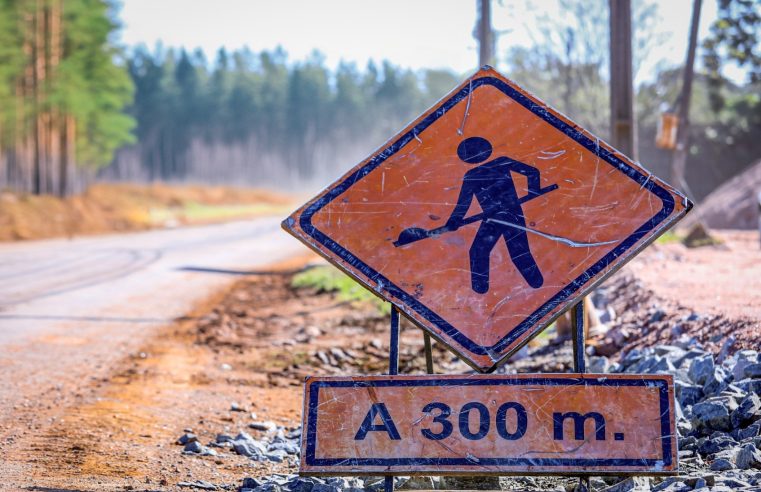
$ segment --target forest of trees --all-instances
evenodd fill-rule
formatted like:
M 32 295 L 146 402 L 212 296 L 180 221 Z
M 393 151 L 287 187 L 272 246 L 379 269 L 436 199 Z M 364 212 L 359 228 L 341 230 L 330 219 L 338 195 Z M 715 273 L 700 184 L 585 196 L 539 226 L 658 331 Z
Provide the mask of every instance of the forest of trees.
M 67 194 L 78 169 L 99 167 L 109 163 L 116 149 L 133 141 L 134 119 L 123 111 L 132 99 L 132 84 L 127 74 L 119 64 L 118 52 L 109 42 L 109 36 L 115 27 L 108 3 L 98 0 L 0 0 L 0 185 L 38 194 L 45 193 Z
M 348 62 L 331 69 L 319 52 L 302 61 L 289 60 L 283 49 L 265 52 L 220 50 L 211 61 L 200 51 L 140 47 L 121 49 L 112 42 L 117 23 L 111 4 L 104 0 L 0 0 L 0 186 L 29 192 L 68 194 L 82 178 L 145 181 L 152 180 L 239 184 L 285 188 L 326 183 L 372 151 L 468 75 L 441 70 L 410 71 L 385 61 L 359 67 Z M 761 83 L 758 49 L 761 6 L 752 0 L 718 0 L 720 14 L 700 52 L 705 69 L 699 67 L 693 91 L 688 182 L 698 198 L 761 156 Z M 561 12 L 539 18 L 533 45 L 498 53 L 499 66 L 507 75 L 601 137 L 608 137 L 607 0 L 559 0 Z M 672 153 L 655 148 L 654 138 L 660 113 L 675 106 L 682 81 L 679 67 L 664 67 L 636 89 L 641 161 L 658 175 L 667 176 Z M 635 70 L 662 40 L 652 30 L 657 3 L 634 1 Z M 724 78 L 722 68 L 728 61 L 744 67 L 749 77 L 738 85 Z

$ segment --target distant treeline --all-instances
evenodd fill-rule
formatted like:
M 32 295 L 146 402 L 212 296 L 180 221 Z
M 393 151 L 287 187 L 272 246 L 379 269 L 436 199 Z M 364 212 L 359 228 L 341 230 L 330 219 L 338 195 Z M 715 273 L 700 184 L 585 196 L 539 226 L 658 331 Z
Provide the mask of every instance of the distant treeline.
M 360 71 L 354 64 L 340 64 L 334 71 L 327 68 L 319 53 L 302 62 L 289 63 L 283 51 L 255 53 L 245 49 L 230 53 L 222 49 L 210 64 L 200 52 L 149 50 L 140 48 L 132 53 L 127 64 L 136 91 L 131 111 L 137 122 L 137 144 L 123 149 L 105 174 L 110 178 L 175 180 L 186 179 L 208 182 L 239 182 L 251 184 L 303 184 L 324 173 L 334 174 L 348 166 L 388 138 L 405 122 L 418 114 L 455 86 L 459 78 L 447 71 L 429 70 L 414 72 L 384 62 L 378 66 L 372 63 Z

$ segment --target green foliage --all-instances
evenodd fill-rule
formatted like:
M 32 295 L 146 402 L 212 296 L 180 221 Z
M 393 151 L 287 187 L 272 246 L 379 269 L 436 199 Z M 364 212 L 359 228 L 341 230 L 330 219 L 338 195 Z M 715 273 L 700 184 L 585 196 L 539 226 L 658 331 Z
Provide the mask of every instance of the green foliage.
M 15 128 L 18 108 L 14 91 L 15 81 L 23 69 L 24 57 L 22 46 L 22 37 L 17 20 L 19 8 L 14 0 L 0 0 L 0 146 L 5 146 L 14 139 L 16 133 Z
M 704 61 L 708 74 L 712 107 L 715 111 L 721 109 L 725 101 L 720 92 L 721 87 L 726 83 L 721 73 L 723 66 L 728 62 L 733 62 L 747 70 L 749 84 L 761 84 L 761 4 L 756 0 L 719 0 L 718 17 L 711 27 L 711 34 L 703 41 L 704 55 Z
M 297 274 L 293 277 L 291 285 L 295 288 L 310 288 L 315 290 L 319 293 L 324 292 L 336 293 L 339 300 L 343 302 L 369 302 L 373 304 L 380 310 L 386 313 L 390 312 L 390 305 L 371 293 L 354 280 L 349 277 L 332 266 L 317 266 L 305 270 Z
M 124 68 L 119 51 L 109 39 L 117 26 L 112 17 L 111 6 L 106 0 L 68 0 L 60 3 L 0 0 L 0 129 L 4 130 L 0 144 L 11 146 L 15 137 L 22 137 L 30 131 L 32 120 L 41 114 L 53 111 L 73 118 L 76 126 L 76 157 L 80 164 L 97 167 L 109 164 L 116 149 L 135 140 L 131 132 L 135 121 L 123 111 L 132 98 L 133 85 Z M 62 7 L 60 22 L 63 27 L 59 62 L 48 67 L 49 73 L 34 87 L 27 85 L 22 93 L 19 87 L 29 68 L 40 61 L 32 59 L 33 50 L 23 48 L 35 38 L 34 26 L 44 16 L 38 8 L 44 5 L 48 16 Z M 44 35 L 52 38 L 58 34 L 48 30 Z

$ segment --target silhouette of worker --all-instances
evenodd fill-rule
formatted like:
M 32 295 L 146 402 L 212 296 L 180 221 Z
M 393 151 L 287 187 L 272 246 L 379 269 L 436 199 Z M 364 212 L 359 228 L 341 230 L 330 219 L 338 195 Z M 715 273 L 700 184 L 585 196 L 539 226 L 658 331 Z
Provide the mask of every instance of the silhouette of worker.
M 490 254 L 500 239 L 504 239 L 512 261 L 527 283 L 535 289 L 543 285 L 543 277 L 530 251 L 526 230 L 526 224 L 521 205 L 524 201 L 540 195 L 552 188 L 542 189 L 540 185 L 540 174 L 536 168 L 506 157 L 498 157 L 466 172 L 456 205 L 446 224 L 447 228 L 454 230 L 460 228 L 474 196 L 478 202 L 483 212 L 481 223 L 469 251 L 472 287 L 473 291 L 482 294 L 487 292 L 489 288 Z M 460 159 L 469 164 L 479 164 L 487 160 L 492 154 L 492 146 L 488 140 L 480 137 L 470 137 L 460 143 L 457 152 Z M 528 195 L 522 199 L 519 198 L 510 172 L 515 172 L 526 176 L 528 183 Z

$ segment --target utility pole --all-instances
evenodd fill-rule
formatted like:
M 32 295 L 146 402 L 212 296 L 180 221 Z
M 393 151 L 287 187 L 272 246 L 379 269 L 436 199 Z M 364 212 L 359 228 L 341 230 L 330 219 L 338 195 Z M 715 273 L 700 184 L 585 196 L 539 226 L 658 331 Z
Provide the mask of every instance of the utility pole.
M 637 160 L 637 129 L 634 114 L 632 54 L 631 0 L 609 0 L 610 28 L 610 119 L 611 139 L 613 146 L 632 159 Z
M 478 17 L 475 36 L 479 44 L 479 66 L 490 65 L 494 66 L 495 37 L 491 23 L 491 0 L 477 0 L 478 4 Z
M 676 148 L 673 157 L 671 171 L 671 179 L 674 184 L 681 187 L 689 193 L 689 188 L 686 182 L 685 176 L 689 134 L 689 113 L 694 71 L 694 64 L 702 0 L 694 0 L 687 57 L 683 73 L 683 83 L 678 105 L 678 123 Z

